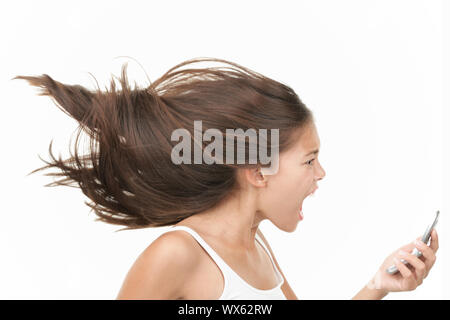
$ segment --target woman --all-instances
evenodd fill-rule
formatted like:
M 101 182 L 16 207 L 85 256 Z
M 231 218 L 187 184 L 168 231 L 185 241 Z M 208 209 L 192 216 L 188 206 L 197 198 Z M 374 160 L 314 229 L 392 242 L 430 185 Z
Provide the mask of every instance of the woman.
M 41 88 L 41 95 L 50 95 L 61 109 L 80 123 L 74 155 L 67 160 L 55 159 L 49 147 L 52 161 L 34 171 L 55 167 L 63 172 L 48 174 L 65 177 L 52 185 L 68 185 L 74 181 L 92 201 L 89 205 L 101 221 L 124 226 L 128 229 L 171 226 L 142 252 L 128 273 L 117 298 L 122 299 L 298 299 L 282 272 L 267 240 L 258 228 L 260 222 L 267 219 L 284 232 L 293 232 L 303 218 L 302 205 L 304 199 L 316 190 L 325 173 L 318 159 L 320 143 L 312 114 L 290 87 L 232 62 L 210 58 L 199 58 L 186 61 L 174 67 L 147 88 L 130 88 L 126 75 L 126 66 L 122 69 L 121 90 L 117 90 L 113 80 L 109 91 L 92 91 L 77 85 L 65 85 L 44 74 L 38 77 L 18 76 Z M 433 230 L 430 245 L 410 243 L 399 249 L 410 253 L 415 246 L 424 254 L 420 259 L 409 253 L 401 255 L 396 251 L 388 256 L 373 278 L 353 299 L 382 299 L 388 292 L 412 290 L 421 284 L 435 262 L 438 245 L 437 232 Z M 217 132 L 233 139 L 240 136 L 238 130 L 253 133 L 247 130 L 270 130 L 277 135 L 259 135 L 260 140 L 249 139 L 249 147 L 239 148 L 229 156 L 230 140 L 226 140 L 227 162 L 220 156 L 224 145 Z M 90 154 L 80 156 L 77 146 L 81 133 L 87 133 L 90 139 Z M 186 65 L 205 61 L 225 63 L 227 67 L 181 69 Z M 180 161 L 179 135 L 173 134 L 181 129 L 189 133 L 187 148 L 182 147 L 183 161 Z M 214 147 L 201 139 L 206 132 L 215 132 Z M 192 161 L 192 146 L 200 155 L 200 160 L 209 159 L 215 162 Z M 270 140 L 270 152 L 255 157 L 251 150 L 264 150 Z M 400 272 L 394 275 L 386 274 L 385 269 L 394 263 Z M 269 153 L 275 157 L 275 165 L 261 159 Z M 397 261 L 401 258 L 409 262 L 409 267 Z M 244 156 L 249 162 L 237 161 Z M 200 120 L 201 128 L 195 126 Z

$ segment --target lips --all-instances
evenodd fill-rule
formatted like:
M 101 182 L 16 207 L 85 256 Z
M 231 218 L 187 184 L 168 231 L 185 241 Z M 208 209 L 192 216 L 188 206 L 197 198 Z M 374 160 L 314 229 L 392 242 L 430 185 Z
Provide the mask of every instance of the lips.
M 319 187 L 315 187 L 313 190 L 308 196 L 314 194 L 314 193 L 318 188 Z
M 300 207 L 298 211 L 299 219 L 302 220 L 303 220 L 304 217 L 303 216 L 302 208 Z
M 318 189 L 317 185 L 313 190 L 313 191 L 310 192 L 306 197 L 307 197 L 314 194 L 314 192 Z M 300 209 L 301 211 L 302 207 L 300 204 Z
M 298 215 L 300 220 L 303 220 L 304 216 L 303 215 L 302 207 L 302 203 L 301 203 L 298 210 Z M 318 189 L 317 185 L 306 197 L 307 197 L 314 194 L 314 192 Z

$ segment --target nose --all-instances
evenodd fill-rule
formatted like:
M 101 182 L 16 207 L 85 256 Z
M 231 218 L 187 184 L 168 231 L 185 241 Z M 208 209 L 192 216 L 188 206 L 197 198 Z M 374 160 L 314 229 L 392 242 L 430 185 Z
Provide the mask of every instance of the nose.
M 317 181 L 319 181 L 323 179 L 325 177 L 326 173 L 325 171 L 319 162 L 317 162 L 318 164 L 318 168 Z

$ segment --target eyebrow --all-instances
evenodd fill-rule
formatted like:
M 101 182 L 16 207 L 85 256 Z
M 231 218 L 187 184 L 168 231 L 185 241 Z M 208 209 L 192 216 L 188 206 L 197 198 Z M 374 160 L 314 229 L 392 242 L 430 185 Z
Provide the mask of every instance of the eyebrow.
M 306 157 L 313 154 L 318 154 L 319 153 L 319 149 L 316 149 L 312 151 L 305 155 L 305 157 Z

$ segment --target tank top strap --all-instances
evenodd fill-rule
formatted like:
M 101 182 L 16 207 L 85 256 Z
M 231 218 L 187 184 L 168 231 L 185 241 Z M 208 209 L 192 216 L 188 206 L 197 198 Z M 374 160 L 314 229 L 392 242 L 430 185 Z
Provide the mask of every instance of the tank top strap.
M 214 261 L 221 270 L 225 278 L 230 272 L 234 271 L 229 269 L 231 269 L 226 263 L 216 252 L 213 248 L 209 246 L 203 238 L 195 231 L 189 227 L 185 226 L 172 226 L 165 232 L 168 232 L 176 230 L 183 230 L 187 232 L 193 236 L 196 240 L 204 249 Z
M 255 235 L 256 240 L 261 244 L 261 245 L 267 253 L 270 259 L 278 277 L 278 279 L 280 282 L 284 282 L 284 279 L 281 273 L 277 267 L 270 252 L 262 239 L 257 232 Z

